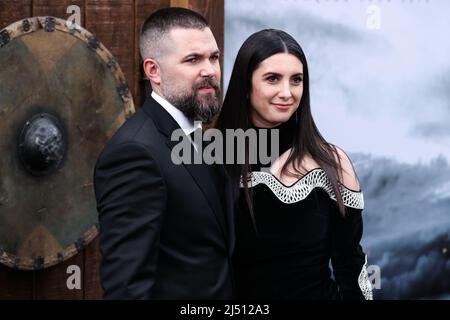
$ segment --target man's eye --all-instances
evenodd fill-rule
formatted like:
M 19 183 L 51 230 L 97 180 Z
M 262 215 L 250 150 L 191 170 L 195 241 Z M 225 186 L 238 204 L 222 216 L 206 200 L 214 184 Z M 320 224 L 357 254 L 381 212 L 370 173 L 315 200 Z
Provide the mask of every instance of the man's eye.
M 215 61 L 219 60 L 219 56 L 213 56 L 212 55 L 211 60 Z
M 187 62 L 194 63 L 198 62 L 198 58 L 196 57 L 192 58 L 191 58 L 187 60 Z

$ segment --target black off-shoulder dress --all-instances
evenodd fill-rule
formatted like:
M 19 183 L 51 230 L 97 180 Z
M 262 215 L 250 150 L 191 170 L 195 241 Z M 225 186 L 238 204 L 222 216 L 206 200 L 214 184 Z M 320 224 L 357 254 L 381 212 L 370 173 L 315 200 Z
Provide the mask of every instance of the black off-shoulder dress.
M 344 218 L 339 211 L 331 185 L 324 171 L 320 167 L 310 171 L 291 186 L 286 186 L 270 173 L 258 170 L 261 166 L 257 164 L 252 166 L 250 189 L 253 195 L 253 208 L 255 215 L 256 231 L 253 225 L 249 211 L 245 202 L 242 189 L 235 218 L 236 226 L 236 245 L 234 255 L 234 268 L 238 298 L 243 299 L 372 299 L 372 291 L 366 268 L 367 259 L 360 244 L 363 230 L 362 212 L 364 205 L 362 192 L 349 189 L 341 185 L 346 214 Z M 289 146 L 282 143 L 281 153 Z M 287 140 L 282 131 L 281 139 Z

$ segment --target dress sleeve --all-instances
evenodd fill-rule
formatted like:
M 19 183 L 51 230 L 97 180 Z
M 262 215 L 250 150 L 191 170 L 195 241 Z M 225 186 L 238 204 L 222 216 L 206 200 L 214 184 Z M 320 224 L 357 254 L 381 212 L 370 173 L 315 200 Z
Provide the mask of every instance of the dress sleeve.
M 346 214 L 344 217 L 339 210 L 336 201 L 333 201 L 332 208 L 333 206 L 331 221 L 331 260 L 335 279 L 338 286 L 339 294 L 342 299 L 358 299 L 373 300 L 372 286 L 367 274 L 367 258 L 360 244 L 363 232 L 363 224 L 362 215 L 363 205 L 362 192 L 349 193 L 347 189 L 347 194 L 343 194 L 346 207 Z M 346 206 L 351 203 L 351 207 Z

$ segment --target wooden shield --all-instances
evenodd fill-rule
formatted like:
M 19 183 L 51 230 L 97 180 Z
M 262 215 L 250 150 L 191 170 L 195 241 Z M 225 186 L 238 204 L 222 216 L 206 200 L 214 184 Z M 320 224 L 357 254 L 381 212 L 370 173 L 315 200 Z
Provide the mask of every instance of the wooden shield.
M 63 261 L 76 254 L 97 235 L 97 215 L 93 184 L 93 171 L 96 160 L 107 140 L 135 109 L 123 73 L 110 52 L 91 34 L 80 27 L 54 17 L 34 17 L 17 22 L 0 31 L 0 262 L 10 267 L 27 270 L 36 270 L 48 267 Z

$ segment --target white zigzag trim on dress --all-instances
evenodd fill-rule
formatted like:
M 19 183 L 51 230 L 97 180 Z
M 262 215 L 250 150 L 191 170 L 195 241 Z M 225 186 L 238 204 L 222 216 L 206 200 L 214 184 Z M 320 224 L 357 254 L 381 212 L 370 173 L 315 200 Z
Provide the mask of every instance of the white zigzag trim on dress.
M 330 198 L 336 201 L 336 198 L 331 183 L 323 169 L 318 168 L 311 170 L 290 187 L 284 185 L 272 174 L 267 172 L 259 171 L 252 172 L 250 175 L 249 184 L 249 189 L 261 183 L 269 187 L 279 200 L 288 204 L 294 203 L 302 200 L 306 198 L 314 188 L 318 187 L 324 189 L 329 194 Z M 356 192 L 351 190 L 340 184 L 343 201 L 345 206 L 357 209 L 364 209 L 364 201 L 362 192 Z M 243 184 L 241 180 L 241 188 Z
M 363 295 L 366 300 L 373 300 L 372 284 L 368 276 L 367 267 L 367 254 L 365 257 L 365 263 L 362 268 L 362 269 L 358 278 L 358 283 Z

